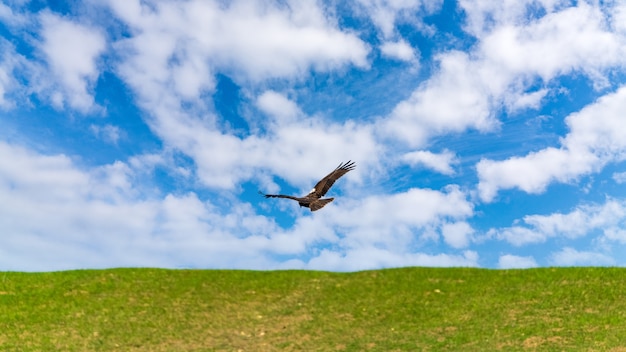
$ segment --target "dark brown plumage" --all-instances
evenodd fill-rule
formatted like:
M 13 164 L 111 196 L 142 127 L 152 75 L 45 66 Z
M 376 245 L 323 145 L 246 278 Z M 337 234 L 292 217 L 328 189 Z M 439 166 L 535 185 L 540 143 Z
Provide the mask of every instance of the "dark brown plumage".
M 338 179 L 348 172 L 355 168 L 355 162 L 349 161 L 346 163 L 342 163 L 334 170 L 318 182 L 311 191 L 310 193 L 303 197 L 298 197 L 287 195 L 275 194 L 265 194 L 259 191 L 265 198 L 284 198 L 298 201 L 299 205 L 302 207 L 307 207 L 312 211 L 318 210 L 334 200 L 334 198 L 322 198 L 336 181 Z

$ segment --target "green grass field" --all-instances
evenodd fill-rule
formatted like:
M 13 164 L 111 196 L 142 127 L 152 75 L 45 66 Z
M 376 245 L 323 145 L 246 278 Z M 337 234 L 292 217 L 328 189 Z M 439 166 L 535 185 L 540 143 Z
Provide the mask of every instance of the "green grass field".
M 459 268 L 404 268 L 352 273 L 336 273 L 301 271 L 256 272 L 252 271 L 129 269 L 71 271 L 48 273 L 30 273 L 0 272 L 0 350 L 5 351 L 401 351 L 626 351 L 626 268 L 553 268 L 503 271 Z

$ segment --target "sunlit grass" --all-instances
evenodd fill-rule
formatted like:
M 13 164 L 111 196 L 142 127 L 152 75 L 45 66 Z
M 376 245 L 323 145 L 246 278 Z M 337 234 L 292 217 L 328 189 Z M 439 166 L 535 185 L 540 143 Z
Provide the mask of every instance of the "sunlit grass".
M 626 351 L 626 269 L 608 268 L 569 268 L 495 271 L 478 269 L 406 268 L 352 273 L 335 273 L 300 271 L 276 271 L 270 272 L 136 269 L 42 273 L 0 273 L 0 350 L 5 351 L 315 351 L 410 351 L 564 350 L 597 351 Z

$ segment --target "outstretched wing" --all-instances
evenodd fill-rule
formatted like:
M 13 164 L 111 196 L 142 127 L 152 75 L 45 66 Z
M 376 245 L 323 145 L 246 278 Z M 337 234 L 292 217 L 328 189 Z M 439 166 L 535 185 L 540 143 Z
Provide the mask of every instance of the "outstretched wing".
M 307 196 L 311 198 L 320 198 L 326 194 L 327 192 L 335 182 L 338 179 L 348 172 L 355 168 L 355 163 L 349 160 L 348 162 L 340 164 L 336 169 L 319 181 Z
M 266 194 L 259 191 L 258 193 L 262 195 L 266 198 L 285 198 L 295 200 L 299 200 L 299 198 L 294 196 L 278 194 Z
M 322 199 L 316 200 L 310 203 L 309 207 L 311 211 L 316 211 L 322 208 L 327 204 L 333 201 L 335 199 L 333 198 L 324 198 L 326 199 Z

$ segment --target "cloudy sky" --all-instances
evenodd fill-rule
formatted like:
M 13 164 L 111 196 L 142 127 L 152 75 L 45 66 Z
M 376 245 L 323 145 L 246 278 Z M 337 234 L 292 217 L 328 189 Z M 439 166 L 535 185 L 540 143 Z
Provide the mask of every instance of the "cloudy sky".
M 72 1 L 8 0 L 0 4 L 0 270 L 38 271 L 129 266 L 179 268 L 307 269 L 344 271 L 403 266 L 473 266 L 491 268 L 587 265 L 626 265 L 626 1 L 480 0 L 227 1 L 162 1 L 140 0 Z M 256 191 L 305 195 L 318 180 L 347 159 L 357 162 L 357 168 L 338 181 L 328 194 L 336 200 L 315 214 L 286 199 L 263 199 Z

